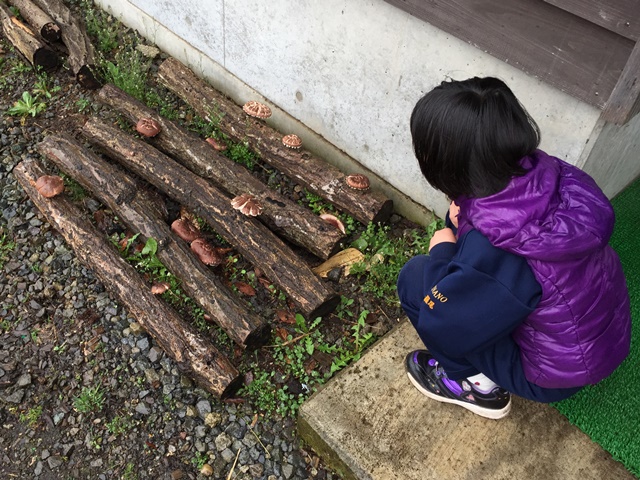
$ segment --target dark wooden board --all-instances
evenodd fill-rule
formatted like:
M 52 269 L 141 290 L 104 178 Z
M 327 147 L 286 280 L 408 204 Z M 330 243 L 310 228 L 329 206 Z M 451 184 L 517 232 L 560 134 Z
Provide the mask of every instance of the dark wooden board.
M 623 124 L 627 122 L 640 111 L 640 42 L 638 42 L 635 47 L 615 89 L 611 95 L 608 103 L 602 113 L 602 118 L 607 121 L 618 124 Z
M 603 108 L 618 80 L 634 46 L 634 42 L 592 23 L 542 1 L 522 0 L 450 0 L 438 2 L 415 0 L 385 0 L 390 3 L 524 71 L 592 105 Z
M 543 0 L 546 2 L 616 33 L 637 42 L 640 37 L 640 0 Z

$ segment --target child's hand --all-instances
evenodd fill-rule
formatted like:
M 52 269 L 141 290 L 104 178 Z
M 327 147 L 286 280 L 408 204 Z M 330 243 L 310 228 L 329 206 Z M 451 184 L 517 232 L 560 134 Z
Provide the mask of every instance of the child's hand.
M 444 228 L 436 231 L 430 241 L 429 251 L 435 246 L 441 243 L 447 242 L 456 243 L 456 238 L 451 228 Z
M 458 216 L 460 212 L 460 207 L 456 205 L 456 204 L 453 200 L 450 205 L 449 212 L 449 218 L 452 224 L 457 228 L 458 228 Z

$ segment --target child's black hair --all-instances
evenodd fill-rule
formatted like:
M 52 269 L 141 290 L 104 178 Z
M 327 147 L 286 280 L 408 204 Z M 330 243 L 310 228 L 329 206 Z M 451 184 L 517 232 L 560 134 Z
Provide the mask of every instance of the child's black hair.
M 505 188 L 511 178 L 525 173 L 520 164 L 521 158 L 534 152 L 540 141 L 540 132 L 537 125 L 504 82 L 492 77 L 481 78 L 475 77 L 464 81 L 445 81 L 422 97 L 415 106 L 410 120 L 414 151 L 423 175 L 431 185 L 453 199 L 463 196 L 472 197 L 482 197 L 494 194 Z

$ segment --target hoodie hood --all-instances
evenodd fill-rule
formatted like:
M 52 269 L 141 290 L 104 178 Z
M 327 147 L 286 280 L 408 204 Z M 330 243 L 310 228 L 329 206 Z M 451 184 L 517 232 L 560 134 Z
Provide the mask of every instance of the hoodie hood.
M 456 202 L 460 205 L 459 226 L 459 236 L 463 235 L 472 229 L 476 229 L 484 235 L 497 247 L 528 258 L 552 262 L 582 257 L 605 246 L 608 242 L 613 230 L 614 214 L 610 203 L 593 179 L 577 168 L 538 149 L 533 154 L 522 159 L 521 164 L 527 171 L 525 175 L 513 178 L 506 188 L 496 194 L 482 198 L 460 199 Z

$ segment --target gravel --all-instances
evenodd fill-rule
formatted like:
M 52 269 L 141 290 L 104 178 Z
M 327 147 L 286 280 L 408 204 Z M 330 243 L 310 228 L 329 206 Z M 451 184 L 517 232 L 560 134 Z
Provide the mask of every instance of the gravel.
M 171 479 L 226 478 L 232 469 L 236 479 L 337 479 L 337 475 L 324 469 L 313 452 L 303 449 L 295 431 L 295 420 L 255 415 L 251 405 L 221 402 L 186 378 L 141 327 L 106 291 L 90 270 L 79 263 L 72 250 L 38 212 L 10 172 L 23 158 L 38 157 L 35 148 L 48 128 L 61 129 L 80 121 L 83 115 L 77 112 L 76 100 L 89 97 L 61 71 L 53 77 L 62 90 L 41 115 L 22 124 L 18 118 L 4 116 L 0 125 L 0 235 L 15 243 L 15 248 L 0 253 L 0 478 L 37 479 Z M 5 85 L 0 92 L 0 110 L 4 112 L 34 83 L 32 73 L 4 76 Z M 102 409 L 87 413 L 78 412 L 75 402 L 85 388 L 99 387 L 103 394 Z M 95 200 L 85 199 L 88 211 L 96 210 Z M 199 472 L 205 462 L 211 468 L 209 477 Z

